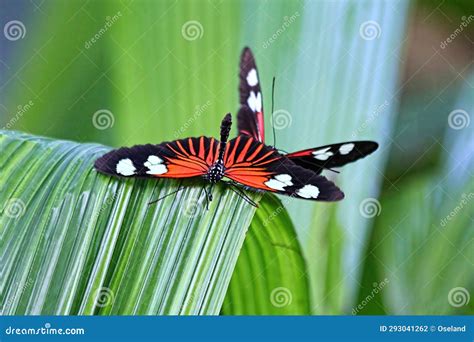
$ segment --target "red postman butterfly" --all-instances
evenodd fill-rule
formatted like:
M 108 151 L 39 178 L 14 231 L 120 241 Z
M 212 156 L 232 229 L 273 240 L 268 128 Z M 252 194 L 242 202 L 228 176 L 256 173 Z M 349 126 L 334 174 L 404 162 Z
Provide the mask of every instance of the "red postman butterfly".
M 248 135 L 240 135 L 228 142 L 231 125 L 231 115 L 227 114 L 222 121 L 220 131 L 220 141 L 209 137 L 202 137 L 187 138 L 159 144 L 138 145 L 129 148 L 125 147 L 113 150 L 96 160 L 95 167 L 98 171 L 109 175 L 127 177 L 168 178 L 185 178 L 200 177 L 210 184 L 210 192 L 206 190 L 208 201 L 212 200 L 212 188 L 215 183 L 222 181 L 224 177 L 230 179 L 227 183 L 237 189 L 238 193 L 246 200 L 255 205 L 235 184 L 240 184 L 252 189 L 263 190 L 310 200 L 325 201 L 335 201 L 340 200 L 345 196 L 336 185 L 324 177 L 297 165 L 273 148 Z
M 259 81 L 258 73 L 254 57 L 249 48 L 244 48 L 241 56 L 240 65 L 240 83 L 239 88 L 241 105 L 237 117 L 239 134 L 244 134 L 250 136 L 259 142 L 264 142 L 264 120 L 262 96 Z M 296 164 L 319 174 L 325 169 L 333 170 L 332 168 L 339 167 L 362 158 L 372 153 L 378 148 L 378 143 L 371 141 L 352 141 L 341 143 L 328 145 L 304 150 L 284 155 Z

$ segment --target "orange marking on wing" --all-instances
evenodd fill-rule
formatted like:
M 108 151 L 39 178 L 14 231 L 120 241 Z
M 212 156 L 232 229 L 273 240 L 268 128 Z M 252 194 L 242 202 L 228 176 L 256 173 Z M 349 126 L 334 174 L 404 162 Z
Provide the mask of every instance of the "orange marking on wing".
M 253 141 L 253 139 L 248 139 L 248 140 L 246 144 L 238 157 L 236 163 L 242 162 L 244 159 Z
M 178 139 L 176 142 L 178 146 L 181 150 L 186 156 L 189 156 L 189 154 L 186 150 L 182 145 L 180 141 Z
M 179 157 L 175 159 L 170 160 L 172 161 L 172 163 L 182 164 L 184 163 L 188 163 L 197 166 L 199 169 L 206 170 L 208 169 L 208 166 L 202 160 L 189 158 L 185 157 Z M 196 167 L 193 168 L 196 169 Z
M 183 156 L 183 154 L 175 149 L 169 144 L 167 144 L 167 147 L 177 155 L 175 156 Z
M 267 153 L 257 160 L 253 161 L 253 165 L 254 163 L 255 165 L 259 163 L 259 162 L 263 160 L 274 153 L 275 152 L 271 150 L 267 152 Z
M 260 144 L 255 150 L 252 154 L 252 155 L 247 158 L 247 161 L 252 161 L 262 149 L 264 145 L 262 144 Z
M 226 144 L 224 155 L 224 161 L 228 160 L 227 159 L 228 153 L 230 148 L 230 144 Z
M 229 178 L 241 184 L 258 189 L 266 190 L 269 191 L 276 192 L 276 190 L 271 188 L 270 188 L 264 184 L 268 179 L 268 177 L 260 176 L 244 176 L 237 175 L 233 176 L 229 176 Z
M 315 149 L 312 149 L 310 150 L 299 151 L 297 152 L 286 154 L 285 156 L 289 158 L 298 157 L 306 156 L 311 155 L 311 152 Z
M 199 145 L 199 158 L 203 160 L 205 160 L 205 156 L 204 141 L 204 137 L 201 136 L 200 138 Z
M 208 166 L 202 161 L 195 161 L 189 158 L 184 158 L 181 157 L 177 158 L 169 159 L 169 164 L 168 162 L 167 166 L 177 165 L 186 166 L 188 169 L 193 170 L 198 170 L 203 172 L 207 172 Z
M 188 138 L 188 142 L 190 150 L 190 152 L 192 155 L 196 155 L 196 153 L 194 149 L 193 143 L 193 139 L 192 138 Z
M 263 112 L 257 112 L 256 114 L 257 118 L 258 128 L 259 141 L 262 142 L 264 142 L 264 125 Z
M 212 165 L 212 164 L 215 159 L 214 157 L 213 159 L 214 152 L 213 154 L 214 147 L 214 143 L 215 139 L 213 138 L 211 138 L 210 143 L 210 149 L 207 156 L 206 161 L 206 162 L 208 165 Z
M 277 161 L 281 159 L 281 157 L 275 157 L 259 163 L 258 166 L 266 165 L 267 164 L 271 163 L 275 161 Z
M 234 147 L 228 158 L 225 163 L 226 168 L 227 167 L 231 167 L 234 163 L 235 156 L 237 148 L 241 138 L 241 136 L 238 136 L 235 141 L 234 143 Z
M 189 167 L 180 165 L 172 164 L 167 166 L 169 171 L 164 174 L 156 176 L 158 177 L 171 178 L 183 178 L 199 176 L 204 174 L 206 173 L 201 171 L 195 170 L 196 171 L 190 170 L 190 168 Z

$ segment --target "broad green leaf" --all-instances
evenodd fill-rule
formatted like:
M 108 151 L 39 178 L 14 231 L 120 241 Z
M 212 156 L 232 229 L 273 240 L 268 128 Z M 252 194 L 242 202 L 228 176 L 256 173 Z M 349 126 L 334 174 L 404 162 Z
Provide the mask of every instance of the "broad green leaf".
M 183 191 L 149 206 L 150 201 L 171 192 L 177 188 L 176 181 L 123 180 L 98 174 L 92 167 L 94 160 L 109 149 L 98 144 L 81 144 L 37 137 L 19 133 L 2 131 L 0 138 L 2 178 L 0 200 L 2 207 L 0 222 L 1 236 L 0 249 L 2 274 L 0 286 L 2 314 L 219 314 L 238 255 L 255 209 L 232 192 L 217 187 L 214 199 L 207 212 L 201 185 L 189 182 Z
M 266 195 L 262 199 L 248 231 L 247 236 L 239 257 L 224 303 L 223 314 L 246 315 L 303 315 L 311 313 L 309 292 L 306 266 L 294 228 L 289 216 L 281 201 L 271 195 Z

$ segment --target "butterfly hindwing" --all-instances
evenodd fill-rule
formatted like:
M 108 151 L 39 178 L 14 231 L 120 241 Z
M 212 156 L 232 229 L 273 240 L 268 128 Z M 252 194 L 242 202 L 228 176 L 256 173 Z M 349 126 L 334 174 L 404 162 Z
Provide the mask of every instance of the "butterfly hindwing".
M 322 201 L 334 201 L 341 200 L 344 196 L 341 190 L 333 183 L 322 176 L 318 175 L 295 164 L 283 155 L 277 152 L 274 148 L 267 146 L 251 137 L 244 135 L 240 135 L 228 143 L 224 157 L 225 169 L 225 176 L 243 185 L 256 189 L 268 191 L 291 196 L 299 198 Z
M 262 95 L 260 87 L 260 83 L 257 69 L 254 57 L 250 49 L 247 46 L 243 51 L 241 55 L 239 77 L 240 81 L 239 85 L 240 103 L 241 106 L 238 112 L 237 118 L 239 134 L 246 134 L 261 142 L 264 142 L 264 128 L 263 105 Z
M 378 148 L 378 143 L 371 141 L 353 141 L 351 142 L 347 142 L 323 146 L 287 154 L 286 157 L 292 160 L 295 164 L 311 170 L 319 174 L 324 169 L 330 169 L 342 166 L 362 158 L 372 153 Z
M 205 175 L 212 164 L 217 159 L 218 147 L 218 142 L 215 138 L 202 137 L 197 138 L 189 138 L 166 142 L 156 145 L 149 144 L 145 145 L 137 145 L 129 148 L 125 147 L 111 151 L 95 161 L 95 168 L 102 173 L 116 176 L 129 177 L 154 178 L 185 178 Z

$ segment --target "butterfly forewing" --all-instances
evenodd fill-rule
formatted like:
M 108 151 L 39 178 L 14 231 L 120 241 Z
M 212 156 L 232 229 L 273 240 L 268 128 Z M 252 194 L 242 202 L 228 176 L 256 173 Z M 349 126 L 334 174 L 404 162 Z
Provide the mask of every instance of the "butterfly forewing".
M 156 145 L 149 144 L 145 145 L 137 145 L 129 148 L 125 147 L 111 151 L 95 161 L 95 168 L 100 172 L 114 176 L 133 177 L 185 178 L 205 175 L 217 158 L 218 148 L 218 142 L 215 138 L 201 137 L 196 138 L 189 138 L 166 142 Z
M 225 176 L 243 185 L 253 188 L 305 199 L 324 201 L 334 201 L 341 200 L 344 196 L 341 190 L 333 183 L 322 176 L 318 175 L 295 164 L 272 148 L 261 143 L 249 136 L 242 135 L 232 140 L 228 143 L 224 157 L 225 167 Z
M 237 116 L 238 128 L 239 134 L 246 134 L 261 142 L 264 142 L 264 128 L 263 103 L 258 72 L 253 54 L 249 48 L 244 48 L 241 56 L 239 77 L 240 81 L 239 87 L 240 101 L 240 108 Z
M 290 159 L 296 164 L 320 174 L 323 169 L 330 169 L 343 166 L 362 158 L 372 153 L 378 148 L 378 143 L 371 141 L 353 141 L 351 142 L 347 142 L 323 146 L 287 154 L 286 157 Z

